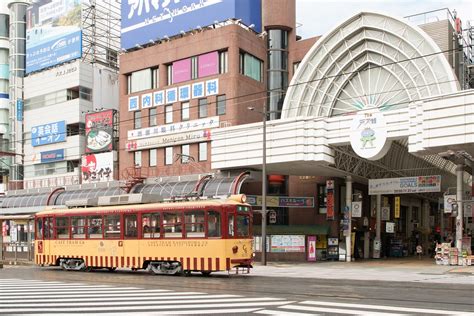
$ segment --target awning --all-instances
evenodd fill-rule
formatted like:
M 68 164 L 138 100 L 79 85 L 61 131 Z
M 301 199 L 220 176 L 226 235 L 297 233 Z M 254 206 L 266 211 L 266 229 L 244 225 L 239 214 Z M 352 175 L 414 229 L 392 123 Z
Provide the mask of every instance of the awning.
M 207 183 L 203 191 L 203 196 L 209 197 L 220 196 L 227 196 L 231 194 L 233 194 L 233 185 L 237 178 L 235 177 L 231 177 L 227 178 L 218 178 L 210 179 Z
M 66 205 L 66 201 L 72 200 L 87 199 L 95 198 L 103 196 L 109 196 L 126 194 L 125 190 L 119 187 L 110 187 L 112 188 L 94 189 L 81 190 L 65 191 L 61 191 L 57 197 L 51 201 L 50 205 Z
M 138 193 L 153 194 L 158 195 L 164 199 L 168 199 L 174 197 L 181 197 L 190 195 L 194 190 L 198 181 L 184 181 L 182 182 L 168 182 L 158 183 L 154 184 L 138 185 L 134 188 L 132 193 Z
M 269 235 L 326 235 L 329 233 L 330 227 L 326 225 L 268 225 L 266 227 L 266 234 Z M 254 235 L 261 235 L 261 226 L 253 226 Z
M 17 195 L 7 196 L 3 199 L 2 208 L 18 208 L 23 207 L 42 206 L 46 206 L 48 198 L 52 192 L 47 193 L 36 194 L 24 195 Z
M 22 215 L 30 215 L 45 210 L 45 206 L 34 206 L 30 207 L 10 208 L 0 208 L 0 214 L 2 217 L 6 217 L 8 220 L 8 217 Z

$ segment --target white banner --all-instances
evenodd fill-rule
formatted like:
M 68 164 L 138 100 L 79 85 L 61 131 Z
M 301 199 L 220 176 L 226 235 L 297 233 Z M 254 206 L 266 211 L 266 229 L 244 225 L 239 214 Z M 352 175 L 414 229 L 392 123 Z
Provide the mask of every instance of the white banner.
M 358 218 L 362 217 L 362 203 L 361 201 L 359 202 L 352 202 L 352 217 L 356 217 Z
M 441 175 L 434 175 L 432 176 L 423 176 L 413 177 L 397 178 L 375 179 L 369 179 L 369 195 L 392 194 L 424 193 L 427 192 L 441 192 Z
M 145 138 L 148 138 L 170 134 L 184 133 L 187 132 L 206 129 L 215 128 L 219 127 L 219 116 L 215 116 L 196 120 L 189 121 L 163 125 L 128 131 L 127 135 L 129 140 L 133 140 Z
M 111 181 L 114 180 L 114 152 L 107 152 L 106 153 L 96 154 L 91 154 L 82 156 L 82 164 L 81 169 L 82 179 L 82 183 L 90 183 Z
M 140 139 L 126 142 L 126 151 L 133 151 L 145 149 L 171 146 L 183 144 L 187 144 L 199 142 L 203 142 L 211 140 L 211 130 L 201 130 L 192 132 L 180 134 L 175 134 L 150 138 Z

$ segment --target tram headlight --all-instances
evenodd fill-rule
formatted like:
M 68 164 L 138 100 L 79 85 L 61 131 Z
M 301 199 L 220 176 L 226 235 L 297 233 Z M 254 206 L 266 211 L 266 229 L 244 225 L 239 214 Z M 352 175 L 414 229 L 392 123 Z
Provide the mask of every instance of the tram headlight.
M 238 246 L 234 246 L 233 245 L 232 250 L 234 254 L 238 252 Z
M 246 195 L 244 194 L 242 194 L 241 197 L 241 201 L 242 203 L 246 203 L 247 199 Z

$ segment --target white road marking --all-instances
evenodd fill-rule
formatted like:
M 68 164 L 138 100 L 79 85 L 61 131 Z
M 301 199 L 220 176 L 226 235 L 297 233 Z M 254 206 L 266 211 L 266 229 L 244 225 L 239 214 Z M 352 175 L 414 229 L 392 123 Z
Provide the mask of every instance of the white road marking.
M 178 311 L 156 312 L 133 312 L 133 316 L 146 316 L 169 315 L 180 315 L 203 314 L 223 314 L 246 313 L 250 313 L 254 311 L 258 310 L 258 308 L 240 308 L 236 309 L 217 309 L 197 310 L 191 311 L 187 310 L 183 311 Z M 115 312 L 113 313 L 101 313 L 100 316 L 130 316 L 131 314 L 130 312 L 120 313 Z M 60 314 L 62 313 L 55 313 L 54 316 L 71 316 L 71 313 Z
M 378 312 L 373 312 L 357 310 L 353 310 L 336 308 L 316 307 L 310 306 L 288 305 L 278 307 L 280 308 L 303 311 L 313 312 L 334 313 L 343 314 L 356 315 L 379 316 L 385 315 L 396 316 L 394 315 L 402 316 L 407 314 L 401 314 Z
M 165 296 L 153 295 L 145 295 L 141 294 L 125 298 L 129 301 L 140 301 L 144 302 L 148 301 L 171 300 L 178 300 L 208 298 L 236 298 L 241 296 L 235 295 L 226 295 L 222 294 L 216 295 L 179 295 L 183 293 L 169 293 Z M 12 300 L 10 299 L 4 301 L 7 303 L 35 303 L 39 302 L 43 303 L 64 302 L 102 302 L 106 299 L 102 298 L 97 298 L 95 294 L 94 296 L 83 298 L 78 298 L 74 296 L 70 298 L 53 298 L 51 299 L 39 297 L 32 299 L 22 299 Z M 124 301 L 124 297 L 115 297 L 115 294 L 114 297 L 107 297 L 106 300 L 111 302 L 116 301 Z
M 392 306 L 376 305 L 355 304 L 351 303 L 326 302 L 318 301 L 304 301 L 300 304 L 312 305 L 325 306 L 342 307 L 351 308 L 357 308 L 369 310 L 378 310 L 391 311 L 415 313 L 430 314 L 452 315 L 457 312 L 445 310 L 426 309 L 418 308 L 412 308 Z M 460 315 L 463 315 L 462 311 Z M 473 315 L 472 313 L 469 315 Z
M 309 316 L 309 315 L 313 316 L 317 316 L 320 314 L 308 313 L 300 313 L 284 311 L 266 310 L 260 310 L 253 313 L 257 314 L 272 315 L 292 316 Z
M 143 302 L 139 301 L 134 301 L 124 300 L 117 302 L 111 302 L 102 300 L 102 302 L 84 302 L 80 304 L 74 304 L 74 302 L 64 303 L 46 303 L 38 302 L 34 304 L 34 308 L 49 307 L 65 307 L 69 308 L 75 306 L 85 307 L 92 306 L 109 307 L 120 306 L 143 306 Z M 239 297 L 237 298 L 226 298 L 218 299 L 214 298 L 210 299 L 202 299 L 180 300 L 178 304 L 185 304 L 208 303 L 228 303 L 237 302 L 241 303 L 248 302 L 258 302 L 277 301 L 281 299 L 275 298 L 269 298 L 265 297 L 259 298 L 245 298 Z M 158 304 L 163 305 L 175 304 L 178 302 L 175 300 L 162 300 L 152 305 Z M 2 307 L 6 308 L 18 306 L 18 304 L 2 303 Z
M 59 292 L 54 295 L 44 295 L 43 293 L 36 295 L 37 294 L 19 295 L 0 295 L 0 301 L 9 301 L 12 299 L 31 298 L 42 299 L 62 297 L 80 298 L 99 297 L 107 298 L 112 296 L 115 297 L 144 297 L 144 295 L 162 296 L 199 295 L 203 295 L 206 293 L 198 292 L 169 292 L 161 293 L 161 290 L 148 290 L 150 291 L 136 291 L 132 292 L 126 291 L 126 293 L 119 293 L 113 292 L 109 294 L 105 293 L 89 295 L 85 294 L 78 295 L 74 293 L 63 293 Z M 155 294 L 155 291 L 159 292 Z
M 294 301 L 277 301 L 273 302 L 259 302 L 237 303 L 209 304 L 169 305 L 158 305 L 136 306 L 130 308 L 126 306 L 114 307 L 68 307 L 67 312 L 84 312 L 95 313 L 105 311 L 129 311 L 133 310 L 133 312 L 147 310 L 178 310 L 189 309 L 187 314 L 194 314 L 201 311 L 199 310 L 192 310 L 190 309 L 211 308 L 229 308 L 234 307 L 241 308 L 245 307 L 272 306 L 276 306 L 294 303 Z M 20 307 L 21 308 L 7 309 L 0 309 L 0 312 L 8 314 L 9 313 L 50 313 L 60 311 L 56 308 L 40 308 L 36 307 L 32 308 L 28 308 Z

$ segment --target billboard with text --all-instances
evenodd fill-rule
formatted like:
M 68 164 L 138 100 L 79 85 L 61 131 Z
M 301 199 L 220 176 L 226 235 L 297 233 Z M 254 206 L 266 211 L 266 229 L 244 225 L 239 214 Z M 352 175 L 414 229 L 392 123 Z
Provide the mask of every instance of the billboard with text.
M 45 68 L 53 66 L 78 58 L 82 56 L 81 6 L 82 1 L 84 0 L 36 0 L 27 9 L 26 51 L 26 72 L 28 73 L 41 70 Z
M 151 40 L 161 39 L 165 36 L 171 37 L 178 34 L 182 31 L 187 32 L 191 30 L 206 26 L 211 25 L 216 21 L 221 22 L 230 19 L 241 19 L 245 25 L 254 25 L 254 30 L 261 33 L 261 0 L 182 0 L 178 1 L 166 0 L 130 0 L 126 1 L 122 1 L 121 10 L 122 29 L 121 48 L 128 49 L 138 45 L 147 43 Z

